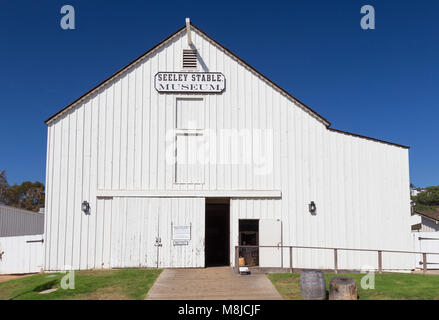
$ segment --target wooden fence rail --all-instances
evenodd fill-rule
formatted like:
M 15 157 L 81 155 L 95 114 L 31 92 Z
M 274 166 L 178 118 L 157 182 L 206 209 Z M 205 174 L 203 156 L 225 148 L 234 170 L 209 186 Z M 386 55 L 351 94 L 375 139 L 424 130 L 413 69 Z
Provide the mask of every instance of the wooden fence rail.
M 382 252 L 389 253 L 421 254 L 423 259 L 422 263 L 424 274 L 427 270 L 427 254 L 434 255 L 439 255 L 439 252 L 419 252 L 415 251 L 393 250 L 371 249 L 340 248 L 338 247 L 326 247 L 304 246 L 259 246 L 244 245 L 240 246 L 235 246 L 235 271 L 238 272 L 239 270 L 239 248 L 273 248 L 282 249 L 281 253 L 284 249 L 289 249 L 289 266 L 290 272 L 293 272 L 293 249 L 308 249 L 329 250 L 333 250 L 334 258 L 334 273 L 338 273 L 339 270 L 338 265 L 338 251 L 372 252 L 377 252 L 378 256 L 378 272 L 381 273 L 383 272 L 382 256 Z M 281 254 L 281 263 L 281 267 L 283 267 L 283 255 Z

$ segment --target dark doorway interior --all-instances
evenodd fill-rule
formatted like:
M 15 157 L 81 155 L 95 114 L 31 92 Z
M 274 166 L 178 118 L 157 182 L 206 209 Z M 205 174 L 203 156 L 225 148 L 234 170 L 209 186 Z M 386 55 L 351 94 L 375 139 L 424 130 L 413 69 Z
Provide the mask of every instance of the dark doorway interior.
M 259 246 L 259 220 L 246 219 L 244 220 L 239 220 L 239 246 Z M 239 257 L 244 259 L 244 266 L 259 266 L 259 248 L 239 248 Z
M 225 266 L 230 264 L 229 253 L 229 205 L 228 201 L 217 201 L 211 202 L 206 199 L 205 222 L 205 267 L 214 266 Z

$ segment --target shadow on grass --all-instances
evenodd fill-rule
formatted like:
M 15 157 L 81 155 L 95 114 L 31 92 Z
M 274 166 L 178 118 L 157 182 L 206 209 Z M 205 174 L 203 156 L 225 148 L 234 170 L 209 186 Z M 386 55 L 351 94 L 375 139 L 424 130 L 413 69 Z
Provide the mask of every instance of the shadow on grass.
M 58 280 L 59 279 L 55 279 L 39 285 L 38 285 L 32 289 L 21 293 L 17 295 L 10 298 L 10 300 L 13 300 L 17 298 L 25 295 L 29 293 L 37 292 L 38 293 L 52 288 L 57 284 Z
M 50 289 L 57 283 L 57 280 L 55 279 L 53 280 L 43 284 L 39 285 L 32 290 L 34 292 L 39 292 Z

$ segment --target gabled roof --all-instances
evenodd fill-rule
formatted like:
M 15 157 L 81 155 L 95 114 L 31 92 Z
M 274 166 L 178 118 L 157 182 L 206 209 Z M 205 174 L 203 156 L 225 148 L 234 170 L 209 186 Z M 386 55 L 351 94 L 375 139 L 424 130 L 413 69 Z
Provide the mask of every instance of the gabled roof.
M 101 87 L 102 87 L 126 70 L 138 62 L 154 52 L 157 49 L 166 43 L 177 35 L 187 27 L 184 26 L 163 40 L 159 43 L 137 58 L 124 67 L 120 69 L 112 75 L 104 80 L 99 84 L 94 87 L 75 100 L 47 119 L 44 123 L 49 124 L 53 120 L 63 113 L 71 109 L 78 103 L 86 98 Z
M 439 209 L 438 209 L 435 211 L 426 211 L 414 209 L 414 213 L 426 218 L 434 221 L 439 222 Z
M 181 33 L 185 32 L 187 26 L 184 26 L 166 38 L 146 52 L 112 75 L 93 88 L 65 107 L 45 121 L 46 124 L 50 123 L 55 118 L 69 109 L 85 98 L 90 94 L 101 87 L 141 60 L 152 54 L 154 52 L 159 48 Z M 219 43 L 197 27 L 191 23 L 192 29 L 198 32 L 210 41 L 236 59 L 272 85 L 309 112 L 322 122 L 327 126 L 330 126 L 330 122 L 316 112 L 283 89 L 269 79 L 251 66 L 245 61 Z
M 331 128 L 329 128 L 331 124 L 329 121 L 305 104 L 275 83 L 267 77 L 258 71 L 241 58 L 209 36 L 203 31 L 191 23 L 191 29 L 199 33 L 208 40 L 224 51 L 229 55 L 241 63 L 276 89 L 293 101 L 299 106 L 309 113 L 312 116 L 324 124 L 331 131 L 366 139 L 392 145 L 408 149 L 410 147 L 402 145 L 352 133 Z M 108 83 L 125 71 L 143 59 L 154 53 L 158 49 L 163 46 L 181 33 L 185 32 L 187 26 L 184 26 L 169 36 L 146 52 L 112 75 L 90 90 L 46 120 L 45 123 L 48 124 L 62 114 L 75 106 L 94 92 Z

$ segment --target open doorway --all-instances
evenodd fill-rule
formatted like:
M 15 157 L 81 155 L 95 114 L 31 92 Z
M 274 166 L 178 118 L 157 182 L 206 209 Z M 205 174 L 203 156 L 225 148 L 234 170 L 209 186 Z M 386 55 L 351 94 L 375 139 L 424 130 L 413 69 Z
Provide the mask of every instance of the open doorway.
M 259 220 L 251 219 L 239 219 L 239 246 L 259 246 Z M 240 248 L 239 253 L 239 258 L 244 259 L 243 264 L 246 266 L 259 266 L 259 247 L 253 248 Z
M 230 238 L 229 233 L 230 220 L 229 213 L 229 199 L 206 199 L 205 220 L 205 267 L 214 266 L 227 266 L 230 264 L 229 243 Z

